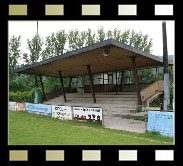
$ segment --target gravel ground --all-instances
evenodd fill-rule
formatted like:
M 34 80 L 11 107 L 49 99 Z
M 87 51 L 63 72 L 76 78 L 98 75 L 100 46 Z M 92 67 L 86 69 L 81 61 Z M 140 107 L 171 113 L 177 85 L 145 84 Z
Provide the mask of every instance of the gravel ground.
M 132 132 L 143 133 L 145 132 L 145 122 L 138 120 L 127 119 L 123 119 L 120 117 L 104 116 L 104 127 L 107 128 L 115 129 L 119 130 L 123 130 Z

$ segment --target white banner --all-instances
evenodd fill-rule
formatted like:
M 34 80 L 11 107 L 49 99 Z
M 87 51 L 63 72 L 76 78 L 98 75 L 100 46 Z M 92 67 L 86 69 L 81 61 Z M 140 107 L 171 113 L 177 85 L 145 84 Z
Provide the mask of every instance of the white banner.
M 16 102 L 9 102 L 9 110 L 16 111 Z
M 77 107 L 73 107 L 74 120 L 83 121 L 93 122 L 102 124 L 103 120 L 102 115 L 102 108 L 89 108 Z
M 56 106 L 52 105 L 52 117 L 55 118 L 67 120 L 72 120 L 73 119 L 72 116 L 72 108 L 68 106 Z

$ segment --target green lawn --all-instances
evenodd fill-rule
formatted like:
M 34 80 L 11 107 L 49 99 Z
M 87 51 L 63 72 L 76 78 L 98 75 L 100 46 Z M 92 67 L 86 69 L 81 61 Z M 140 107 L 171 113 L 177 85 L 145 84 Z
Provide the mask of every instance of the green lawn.
M 159 144 L 164 145 L 173 144 L 173 138 L 167 137 L 152 133 L 135 133 L 124 131 L 102 128 L 104 127 L 94 124 L 90 124 L 83 122 L 77 122 L 66 120 L 62 120 L 49 118 L 45 116 L 33 114 L 21 111 L 19 112 L 9 111 L 9 145 L 155 145 Z

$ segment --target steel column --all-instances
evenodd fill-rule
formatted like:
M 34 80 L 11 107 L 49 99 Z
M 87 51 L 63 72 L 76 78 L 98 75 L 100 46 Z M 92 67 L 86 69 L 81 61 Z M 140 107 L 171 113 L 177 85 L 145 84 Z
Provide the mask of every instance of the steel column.
M 35 74 L 35 94 L 34 103 L 37 104 L 38 102 L 38 96 L 37 85 L 38 87 L 37 80 L 37 76 Z
M 103 75 L 103 93 L 105 91 L 104 82 L 104 72 Z
M 120 90 L 121 93 L 123 86 L 124 75 L 124 71 L 122 71 L 121 79 Z
M 170 102 L 170 94 L 169 79 L 168 61 L 168 56 L 167 41 L 166 26 L 166 22 L 162 22 L 162 26 L 163 40 L 163 56 L 164 72 L 164 110 L 168 110 L 168 105 Z
M 42 82 L 42 77 L 40 76 L 39 75 L 41 84 L 42 89 L 43 97 L 44 95 L 44 100 L 47 101 L 46 95 L 44 89 L 43 80 Z
M 142 103 L 140 94 L 140 90 L 139 86 L 137 73 L 136 64 L 136 57 L 134 56 L 130 57 L 132 58 L 132 63 L 134 74 L 135 79 L 136 83 L 136 88 L 138 101 L 138 105 L 141 105 Z
M 62 91 L 65 103 L 66 101 L 67 103 L 66 98 L 65 92 L 64 88 L 63 79 L 61 71 L 59 71 L 59 75 L 61 84 Z
M 72 82 L 72 77 L 70 77 L 68 90 L 68 93 L 70 93 L 71 86 Z
M 96 103 L 95 92 L 94 88 L 92 75 L 90 67 L 90 65 L 87 65 L 87 68 L 90 81 L 91 89 L 93 100 L 94 103 Z
M 117 88 L 118 88 L 117 85 L 117 70 L 116 73 L 116 96 L 118 91 Z

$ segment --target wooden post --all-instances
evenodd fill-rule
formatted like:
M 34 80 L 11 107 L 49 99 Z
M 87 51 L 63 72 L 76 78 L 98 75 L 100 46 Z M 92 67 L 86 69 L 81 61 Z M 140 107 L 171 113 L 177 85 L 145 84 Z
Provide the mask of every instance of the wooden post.
M 44 89 L 43 80 L 42 82 L 42 77 L 40 76 L 39 75 L 41 84 L 42 89 L 43 97 L 44 95 L 44 100 L 47 101 L 46 95 Z
M 140 94 L 140 90 L 139 86 L 137 73 L 136 64 L 136 57 L 134 56 L 130 57 L 132 58 L 132 63 L 134 74 L 135 79 L 136 83 L 136 88 L 138 101 L 138 105 L 141 105 L 142 103 Z
M 66 101 L 67 103 L 66 99 L 64 87 L 62 73 L 61 75 L 61 71 L 59 71 L 60 80 L 61 84 L 62 91 L 65 103 Z
M 121 93 L 123 86 L 124 75 L 124 71 L 122 71 L 121 79 L 120 90 Z
M 92 75 L 90 67 L 90 65 L 87 65 L 87 68 L 90 81 L 91 89 L 93 100 L 94 103 L 96 103 L 95 92 L 94 88 Z
M 70 93 L 71 86 L 72 82 L 72 77 L 70 77 L 68 90 L 68 93 Z

